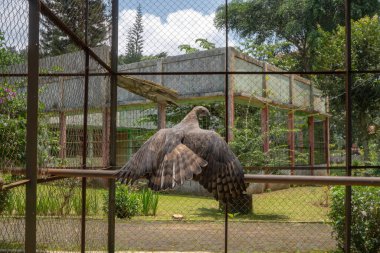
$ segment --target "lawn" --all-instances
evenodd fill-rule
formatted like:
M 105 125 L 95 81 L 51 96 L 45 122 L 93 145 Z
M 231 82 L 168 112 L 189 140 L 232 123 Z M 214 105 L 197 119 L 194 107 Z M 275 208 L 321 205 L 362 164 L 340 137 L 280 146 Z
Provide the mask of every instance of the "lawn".
M 306 186 L 308 187 L 299 187 L 253 195 L 253 214 L 246 215 L 234 214 L 229 215 L 231 221 L 248 221 L 257 220 L 266 221 L 309 222 L 324 222 L 327 218 L 328 207 L 325 206 L 329 195 L 328 188 Z M 171 220 L 173 214 L 182 214 L 186 220 L 224 220 L 224 214 L 219 209 L 218 202 L 209 197 L 205 197 L 185 195 L 180 195 L 169 193 L 161 193 L 159 197 L 158 207 L 156 216 L 145 216 L 139 215 L 132 218 L 138 220 Z M 37 211 L 39 216 L 79 216 L 81 212 L 81 202 L 80 187 L 76 187 L 72 190 L 68 187 L 63 185 L 42 184 L 38 186 L 38 192 Z M 102 218 L 106 216 L 103 207 L 105 204 L 104 196 L 108 192 L 103 189 L 95 189 L 89 188 L 87 191 L 87 202 L 88 216 L 96 218 Z M 22 215 L 25 209 L 24 196 L 24 188 L 12 189 L 11 200 L 11 204 L 3 211 L 3 215 Z
M 248 215 L 230 214 L 231 221 L 238 220 L 240 221 L 245 220 L 282 221 L 313 222 L 321 222 L 326 220 L 328 209 L 325 205 L 325 201 L 328 195 L 328 189 L 321 187 L 297 187 L 293 188 L 260 194 L 253 195 L 253 214 Z M 218 210 L 218 202 L 213 200 L 212 198 L 174 195 L 160 195 L 158 215 L 152 219 L 170 219 L 173 214 L 183 214 L 187 220 L 219 220 L 224 219 L 224 214 Z M 147 217 L 142 218 L 147 220 Z

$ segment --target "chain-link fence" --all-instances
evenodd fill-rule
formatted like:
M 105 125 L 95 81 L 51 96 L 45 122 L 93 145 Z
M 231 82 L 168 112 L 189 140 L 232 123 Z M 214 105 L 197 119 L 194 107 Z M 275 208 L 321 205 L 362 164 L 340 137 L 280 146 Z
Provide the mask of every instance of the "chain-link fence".
M 313 4 L 309 1 L 221 1 L 71 0 L 67 1 L 49 0 L 3 0 L 0 6 L 0 251 L 9 252 L 30 251 L 57 252 L 112 251 L 249 252 L 340 252 L 378 252 L 380 247 L 379 188 L 358 186 L 346 188 L 334 185 L 247 182 L 246 194 L 230 203 L 227 209 L 196 181 L 187 181 L 181 186 L 170 190 L 155 192 L 149 189 L 146 181 L 140 180 L 133 185 L 125 186 L 103 177 L 78 178 L 39 173 L 36 179 L 34 171 L 63 170 L 116 170 L 129 161 L 143 143 L 160 129 L 172 127 L 179 123 L 194 106 L 201 105 L 208 109 L 212 116 L 199 119 L 200 127 L 215 131 L 225 139 L 242 164 L 246 175 L 345 176 L 378 177 L 380 161 L 379 125 L 380 91 L 378 67 L 380 42 L 379 6 L 374 3 L 352 3 L 352 30 L 345 30 L 344 1 Z M 176 92 L 178 96 L 173 106 L 173 97 Z

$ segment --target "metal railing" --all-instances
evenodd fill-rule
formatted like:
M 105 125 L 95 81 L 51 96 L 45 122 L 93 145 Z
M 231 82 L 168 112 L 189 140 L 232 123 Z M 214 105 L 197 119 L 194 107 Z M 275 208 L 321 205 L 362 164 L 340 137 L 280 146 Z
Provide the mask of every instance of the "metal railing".
M 79 169 L 38 168 L 37 159 L 38 94 L 38 81 L 40 76 L 83 76 L 86 80 L 85 99 L 88 95 L 88 78 L 92 76 L 111 76 L 110 103 L 110 113 L 109 166 L 116 169 L 116 132 L 117 92 L 116 77 L 119 75 L 224 75 L 226 80 L 225 85 L 225 124 L 227 130 L 229 123 L 230 97 L 228 80 L 230 75 L 308 74 L 317 74 L 330 75 L 343 74 L 345 78 L 346 100 L 346 165 L 339 168 L 344 168 L 347 176 L 300 176 L 278 175 L 245 175 L 246 183 L 278 183 L 328 185 L 346 185 L 345 210 L 345 253 L 351 252 L 351 229 L 352 191 L 351 186 L 380 186 L 380 178 L 370 177 L 352 177 L 352 163 L 351 159 L 352 133 L 352 73 L 380 73 L 380 70 L 352 70 L 351 49 L 351 15 L 351 1 L 345 0 L 345 11 L 346 43 L 345 47 L 346 65 L 345 70 L 337 71 L 268 71 L 264 73 L 260 71 L 229 71 L 228 60 L 228 51 L 226 51 L 225 67 L 226 71 L 196 72 L 151 72 L 147 73 L 135 72 L 121 72 L 117 70 L 118 42 L 118 26 L 119 0 L 112 0 L 111 20 L 112 24 L 111 37 L 111 61 L 110 65 L 102 60 L 88 45 L 86 37 L 82 39 L 69 28 L 56 14 L 51 11 L 43 1 L 37 0 L 29 0 L 29 31 L 28 54 L 28 73 L 0 73 L 1 77 L 14 76 L 28 76 L 28 82 L 26 156 L 26 169 L 12 169 L 13 174 L 26 175 L 26 179 L 3 186 L 3 189 L 11 189 L 22 185 L 26 185 L 25 237 L 25 252 L 36 252 L 37 236 L 36 232 L 37 222 L 36 212 L 37 192 L 37 183 L 61 179 L 66 177 L 97 178 L 109 178 L 108 202 L 108 231 L 107 246 L 108 252 L 115 252 L 115 189 L 114 170 L 91 170 L 86 167 L 86 156 L 87 152 L 86 145 L 83 145 L 83 168 Z M 85 71 L 81 73 L 39 73 L 39 49 L 40 13 L 59 28 L 80 48 L 85 52 L 86 62 Z M 81 253 L 86 251 L 86 183 L 85 178 L 82 182 L 81 248 Z M 107 71 L 103 73 L 89 73 L 88 68 L 89 56 Z M 228 210 L 226 205 L 224 220 L 224 251 L 228 252 Z M 84 143 L 87 143 L 87 127 L 88 101 L 84 99 Z M 295 167 L 261 167 L 254 170 L 267 169 L 291 169 Z M 228 50 L 228 18 L 226 18 L 226 50 Z M 228 14 L 228 0 L 224 3 Z

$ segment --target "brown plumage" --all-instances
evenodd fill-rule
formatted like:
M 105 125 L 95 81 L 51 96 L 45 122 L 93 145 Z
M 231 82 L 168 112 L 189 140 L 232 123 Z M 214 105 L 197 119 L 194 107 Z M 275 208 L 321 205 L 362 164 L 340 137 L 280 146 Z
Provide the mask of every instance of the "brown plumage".
M 237 158 L 230 149 L 227 144 L 218 134 L 212 131 L 199 128 L 198 116 L 202 116 L 211 115 L 205 107 L 197 106 L 178 124 L 172 128 L 168 129 L 161 129 L 143 144 L 142 146 L 133 156 L 117 173 L 117 178 L 122 182 L 126 183 L 133 182 L 138 179 L 144 177 L 149 180 L 149 187 L 154 190 L 158 190 L 172 188 L 178 185 L 182 185 L 184 181 L 192 179 L 198 182 L 203 186 L 218 200 L 225 202 L 237 197 L 241 195 L 245 189 L 243 170 L 241 165 Z

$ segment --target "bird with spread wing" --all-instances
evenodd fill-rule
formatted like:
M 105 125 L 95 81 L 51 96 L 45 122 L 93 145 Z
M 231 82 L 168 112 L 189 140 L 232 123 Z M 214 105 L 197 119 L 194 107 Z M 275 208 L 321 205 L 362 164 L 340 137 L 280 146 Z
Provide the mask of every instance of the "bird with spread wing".
M 123 183 L 132 183 L 140 178 L 145 178 L 149 180 L 148 186 L 152 189 L 157 191 L 172 188 L 176 186 L 181 185 L 187 180 L 193 180 L 197 181 L 211 193 L 212 193 L 215 199 L 223 202 L 227 202 L 242 195 L 245 190 L 244 176 L 242 166 L 237 158 L 220 135 L 213 131 L 201 129 L 199 126 L 198 117 L 206 116 L 210 116 L 209 110 L 202 106 L 196 106 L 190 111 L 180 123 L 171 128 L 161 129 L 145 142 L 142 146 L 122 168 L 117 173 L 117 179 Z

